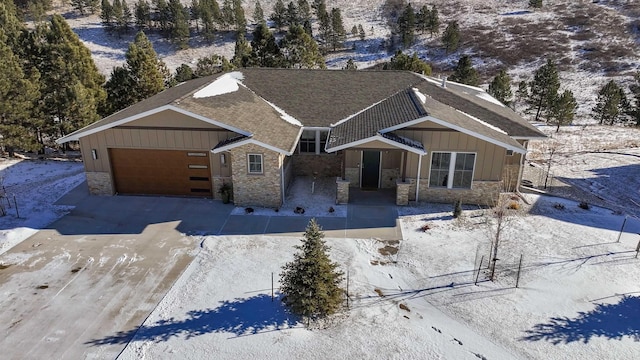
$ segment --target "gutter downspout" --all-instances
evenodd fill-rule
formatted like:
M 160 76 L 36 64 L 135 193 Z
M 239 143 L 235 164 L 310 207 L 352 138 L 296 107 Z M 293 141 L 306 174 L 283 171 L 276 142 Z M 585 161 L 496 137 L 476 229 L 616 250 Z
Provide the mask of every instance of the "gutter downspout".
M 515 191 L 518 196 L 522 199 L 525 204 L 530 205 L 531 205 L 524 195 L 520 192 L 521 180 L 523 175 L 524 169 L 525 158 L 527 153 L 525 151 L 525 153 L 521 155 L 520 166 L 517 182 Z M 528 151 L 528 141 L 525 141 L 523 145 Z
M 284 156 L 286 155 L 280 155 L 282 156 L 281 171 L 281 189 L 282 205 L 286 204 L 285 203 L 285 177 L 284 160 Z
M 419 155 L 418 165 L 418 169 L 416 181 L 416 191 L 415 198 L 416 204 L 419 200 L 419 190 L 421 171 L 421 165 L 423 154 Z

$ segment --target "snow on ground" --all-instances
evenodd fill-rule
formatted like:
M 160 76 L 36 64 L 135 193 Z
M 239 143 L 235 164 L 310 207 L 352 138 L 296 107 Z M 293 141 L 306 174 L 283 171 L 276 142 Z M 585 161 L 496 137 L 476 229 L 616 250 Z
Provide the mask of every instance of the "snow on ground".
M 80 161 L 66 160 L 24 160 L 0 158 L 0 179 L 6 195 L 0 199 L 0 205 L 7 214 L 0 217 L 0 255 L 50 223 L 67 213 L 70 209 L 65 206 L 53 205 L 55 201 L 85 180 L 83 165 Z M 14 195 L 17 203 L 17 210 L 14 201 Z
M 400 209 L 403 240 L 399 242 L 383 242 L 373 239 L 327 239 L 333 258 L 349 276 L 350 308 L 329 321 L 306 328 L 282 306 L 277 294 L 278 274 L 282 265 L 292 259 L 293 247 L 300 241 L 292 237 L 250 236 L 206 237 L 203 250 L 139 330 L 122 355 L 121 359 L 153 359 L 179 355 L 186 359 L 202 359 L 215 352 L 217 358 L 294 358 L 317 359 L 367 358 L 378 359 L 539 359 L 606 359 L 632 359 L 636 357 L 640 331 L 637 326 L 640 315 L 640 289 L 636 280 L 640 273 L 640 260 L 634 258 L 640 222 L 628 226 L 620 241 L 616 242 L 623 217 L 601 208 L 580 209 L 575 202 L 561 199 L 531 196 L 529 200 L 534 203 L 527 214 L 509 216 L 503 235 L 496 282 L 487 281 L 484 260 L 478 285 L 474 285 L 478 264 L 488 248 L 491 216 L 486 210 L 467 209 L 460 220 L 452 219 L 450 205 L 422 205 Z M 515 276 L 520 253 L 525 257 L 519 287 L 515 288 Z M 275 300 L 271 298 L 271 273 L 275 276 Z M 560 203 L 565 205 L 564 209 L 555 208 Z M 420 230 L 427 223 L 430 230 Z

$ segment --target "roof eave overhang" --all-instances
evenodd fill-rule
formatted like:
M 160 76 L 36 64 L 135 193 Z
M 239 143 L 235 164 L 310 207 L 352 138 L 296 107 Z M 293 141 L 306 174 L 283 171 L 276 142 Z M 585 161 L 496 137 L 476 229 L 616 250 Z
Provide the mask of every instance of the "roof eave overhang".
M 82 137 L 86 136 L 131 122 L 142 118 L 156 114 L 163 111 L 169 110 L 177 112 L 182 114 L 202 121 L 228 130 L 243 135 L 248 136 L 252 135 L 249 132 L 212 119 L 207 118 L 205 117 L 173 105 L 164 105 L 129 117 L 100 126 L 94 128 L 86 131 L 80 130 L 56 140 L 56 143 L 61 144 L 71 141 L 77 141 Z
M 522 154 L 526 154 L 527 150 L 521 146 L 517 146 L 500 141 L 485 135 L 480 134 L 457 125 L 452 124 L 440 119 L 430 116 L 426 119 L 435 123 L 452 129 L 460 132 L 477 138 L 512 151 Z
M 334 147 L 327 149 L 325 146 L 325 150 L 329 153 L 338 151 L 365 144 L 372 141 L 380 141 L 392 146 L 414 153 L 420 155 L 425 155 L 427 154 L 426 150 L 423 150 L 403 144 L 397 142 L 386 138 L 379 134 L 370 137 Z
M 286 151 L 281 149 L 265 143 L 251 138 L 247 138 L 247 139 L 236 142 L 216 148 L 210 151 L 215 154 L 230 150 L 234 148 L 249 144 L 253 144 L 273 151 L 284 155 L 289 156 L 293 154 L 293 150 L 291 151 Z

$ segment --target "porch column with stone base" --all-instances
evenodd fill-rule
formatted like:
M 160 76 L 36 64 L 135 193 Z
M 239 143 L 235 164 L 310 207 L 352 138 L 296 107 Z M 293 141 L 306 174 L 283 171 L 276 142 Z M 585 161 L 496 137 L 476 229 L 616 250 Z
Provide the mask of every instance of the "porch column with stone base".
M 404 206 L 408 205 L 409 201 L 409 195 L 411 186 L 411 182 L 407 181 L 397 180 L 396 183 L 396 205 L 403 206 Z
M 336 193 L 336 204 L 340 205 L 347 204 L 349 201 L 349 189 L 350 181 L 348 180 L 343 180 L 342 178 L 338 177 L 336 181 L 337 190 Z

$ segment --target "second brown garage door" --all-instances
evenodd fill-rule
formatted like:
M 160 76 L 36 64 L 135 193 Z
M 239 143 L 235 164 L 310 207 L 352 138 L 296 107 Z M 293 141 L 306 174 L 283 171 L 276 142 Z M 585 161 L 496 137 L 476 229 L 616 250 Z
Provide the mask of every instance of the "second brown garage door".
M 126 149 L 110 148 L 109 153 L 116 193 L 127 194 L 180 195 L 206 197 L 211 197 L 211 172 L 208 151 L 184 151 L 140 149 Z

